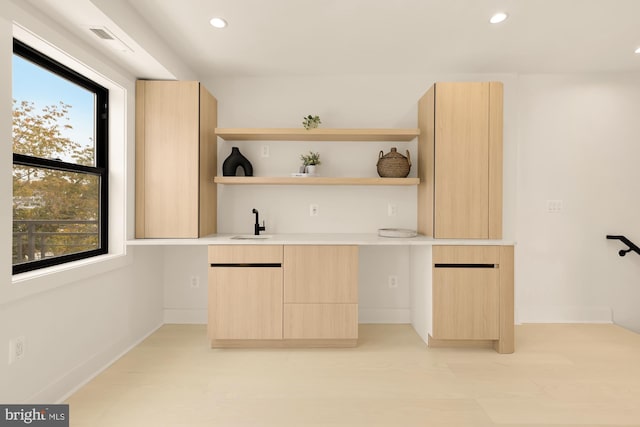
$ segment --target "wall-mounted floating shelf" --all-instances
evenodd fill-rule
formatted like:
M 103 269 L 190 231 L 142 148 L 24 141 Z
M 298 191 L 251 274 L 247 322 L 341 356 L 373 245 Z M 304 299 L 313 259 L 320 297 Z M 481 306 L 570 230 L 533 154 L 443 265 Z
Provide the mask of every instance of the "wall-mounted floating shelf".
M 255 140 L 292 141 L 384 141 L 407 142 L 413 140 L 420 134 L 420 130 L 416 128 L 402 129 L 338 129 L 320 128 L 308 130 L 301 128 L 216 128 L 215 132 L 218 137 L 228 141 L 237 140 Z
M 386 185 L 393 186 L 410 186 L 419 184 L 419 178 L 383 178 L 333 177 L 255 177 L 233 176 L 219 176 L 214 178 L 214 182 L 218 184 L 243 185 L 375 185 L 382 186 Z

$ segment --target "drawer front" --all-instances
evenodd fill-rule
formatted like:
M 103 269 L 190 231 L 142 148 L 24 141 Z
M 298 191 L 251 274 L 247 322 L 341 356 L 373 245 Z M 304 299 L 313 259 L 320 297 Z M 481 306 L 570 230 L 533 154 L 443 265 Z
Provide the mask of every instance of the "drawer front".
M 358 333 L 358 304 L 284 304 L 283 335 L 285 339 L 357 339 Z
M 283 259 L 283 245 L 211 245 L 208 249 L 208 260 L 209 264 L 259 264 L 282 263 Z
M 499 264 L 500 260 L 500 246 L 441 246 L 437 245 L 433 246 L 432 259 L 434 264 Z

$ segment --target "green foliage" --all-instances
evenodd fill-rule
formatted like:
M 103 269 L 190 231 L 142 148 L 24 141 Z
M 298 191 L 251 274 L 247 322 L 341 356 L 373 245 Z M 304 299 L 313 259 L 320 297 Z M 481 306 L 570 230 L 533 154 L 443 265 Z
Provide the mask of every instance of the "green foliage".
M 304 116 L 302 124 L 305 128 L 305 129 L 309 130 L 313 128 L 317 128 L 319 124 L 321 124 L 320 118 L 316 114 L 316 116 L 309 115 L 305 117 Z
M 320 159 L 320 155 L 319 153 L 310 151 L 308 155 L 301 155 L 300 158 L 305 166 L 314 165 L 320 165 L 321 163 Z
M 38 253 L 43 252 L 50 256 L 55 256 L 98 248 L 97 221 L 99 217 L 99 179 L 95 176 L 77 173 L 14 165 L 13 170 L 13 208 L 14 230 L 13 262 L 24 262 L 30 252 L 27 232 L 36 232 L 37 239 L 32 239 L 31 246 Z M 41 111 L 37 111 L 33 103 L 25 101 L 19 103 L 13 100 L 13 149 L 14 153 L 59 160 L 85 165 L 94 165 L 94 145 L 85 146 L 64 136 L 63 129 L 71 129 L 68 116 L 71 106 L 63 103 L 44 107 Z M 51 221 L 34 225 L 33 221 Z M 74 221 L 85 221 L 85 223 L 71 223 Z

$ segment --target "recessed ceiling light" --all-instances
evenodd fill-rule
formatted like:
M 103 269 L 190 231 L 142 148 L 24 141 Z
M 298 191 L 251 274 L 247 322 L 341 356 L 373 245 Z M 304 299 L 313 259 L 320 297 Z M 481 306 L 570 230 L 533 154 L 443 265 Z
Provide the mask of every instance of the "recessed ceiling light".
M 225 28 L 227 26 L 227 22 L 223 19 L 218 17 L 215 17 L 210 20 L 210 23 L 213 27 L 221 29 L 221 28 Z
M 638 47 L 635 51 L 636 54 L 640 54 L 640 47 Z
M 506 20 L 508 16 L 506 13 L 502 12 L 498 12 L 491 17 L 489 21 L 492 24 L 496 24 L 502 22 Z

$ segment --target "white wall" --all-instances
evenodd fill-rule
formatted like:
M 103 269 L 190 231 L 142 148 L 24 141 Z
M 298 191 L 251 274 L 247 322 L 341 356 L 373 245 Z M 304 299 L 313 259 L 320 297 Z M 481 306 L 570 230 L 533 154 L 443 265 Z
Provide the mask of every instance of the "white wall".
M 45 292 L 4 305 L 0 312 L 1 340 L 6 350 L 9 338 L 21 336 L 26 338 L 26 349 L 25 357 L 11 365 L 5 360 L 0 361 L 0 401 L 9 403 L 42 402 L 56 402 L 111 363 L 147 335 L 161 325 L 162 320 L 161 271 L 155 271 L 152 267 L 157 265 L 157 256 L 162 251 L 157 248 L 135 248 L 135 254 L 130 254 L 132 261 L 127 267 L 77 282 L 67 283 L 50 292 Z
M 616 252 L 623 247 L 621 243 L 605 240 L 606 234 L 625 234 L 633 241 L 640 242 L 640 169 L 637 164 L 640 159 L 640 74 L 612 74 L 586 75 L 572 74 L 568 75 L 526 75 L 519 78 L 519 137 L 517 211 L 516 289 L 518 315 L 520 322 L 562 322 L 609 321 L 612 313 L 615 322 L 640 332 L 640 257 L 632 252 L 622 259 Z M 563 200 L 563 212 L 556 214 L 545 213 L 547 200 Z
M 1 178 L 0 183 L 0 221 L 4 224 L 0 229 L 0 241 L 4 242 L 0 251 L 0 347 L 5 349 L 0 358 L 0 403 L 52 403 L 58 401 L 160 325 L 162 321 L 162 275 L 156 268 L 161 250 L 156 248 L 137 248 L 110 261 L 28 280 L 12 284 L 11 265 L 11 185 L 12 155 L 11 144 L 4 143 L 0 149 Z M 113 81 L 131 94 L 134 87 L 134 78 L 118 67 L 105 62 L 99 53 L 74 39 L 66 30 L 30 8 L 28 4 L 4 1 L 0 16 L 0 76 L 11 76 L 12 28 L 13 20 L 54 44 L 100 74 Z M 113 221 L 133 218 L 133 157 L 127 163 L 122 157 L 119 171 L 112 176 L 114 187 L 121 187 L 117 206 L 123 207 L 119 214 L 112 217 Z M 0 134 L 3 141 L 11 141 L 11 78 L 2 78 L 0 82 Z M 27 346 L 24 358 L 9 366 L 7 349 L 10 338 L 25 336 Z M 111 144 L 119 144 L 120 152 L 133 153 L 133 145 L 125 145 L 133 139 L 134 127 L 130 126 L 112 135 Z M 134 123 L 133 98 L 129 97 L 126 107 L 128 124 Z M 124 227 L 116 227 L 122 234 L 117 240 L 124 241 Z M 124 188 L 128 188 L 129 196 L 125 197 Z M 38 292 L 29 292 L 37 286 Z M 129 207 L 125 211 L 125 198 Z

